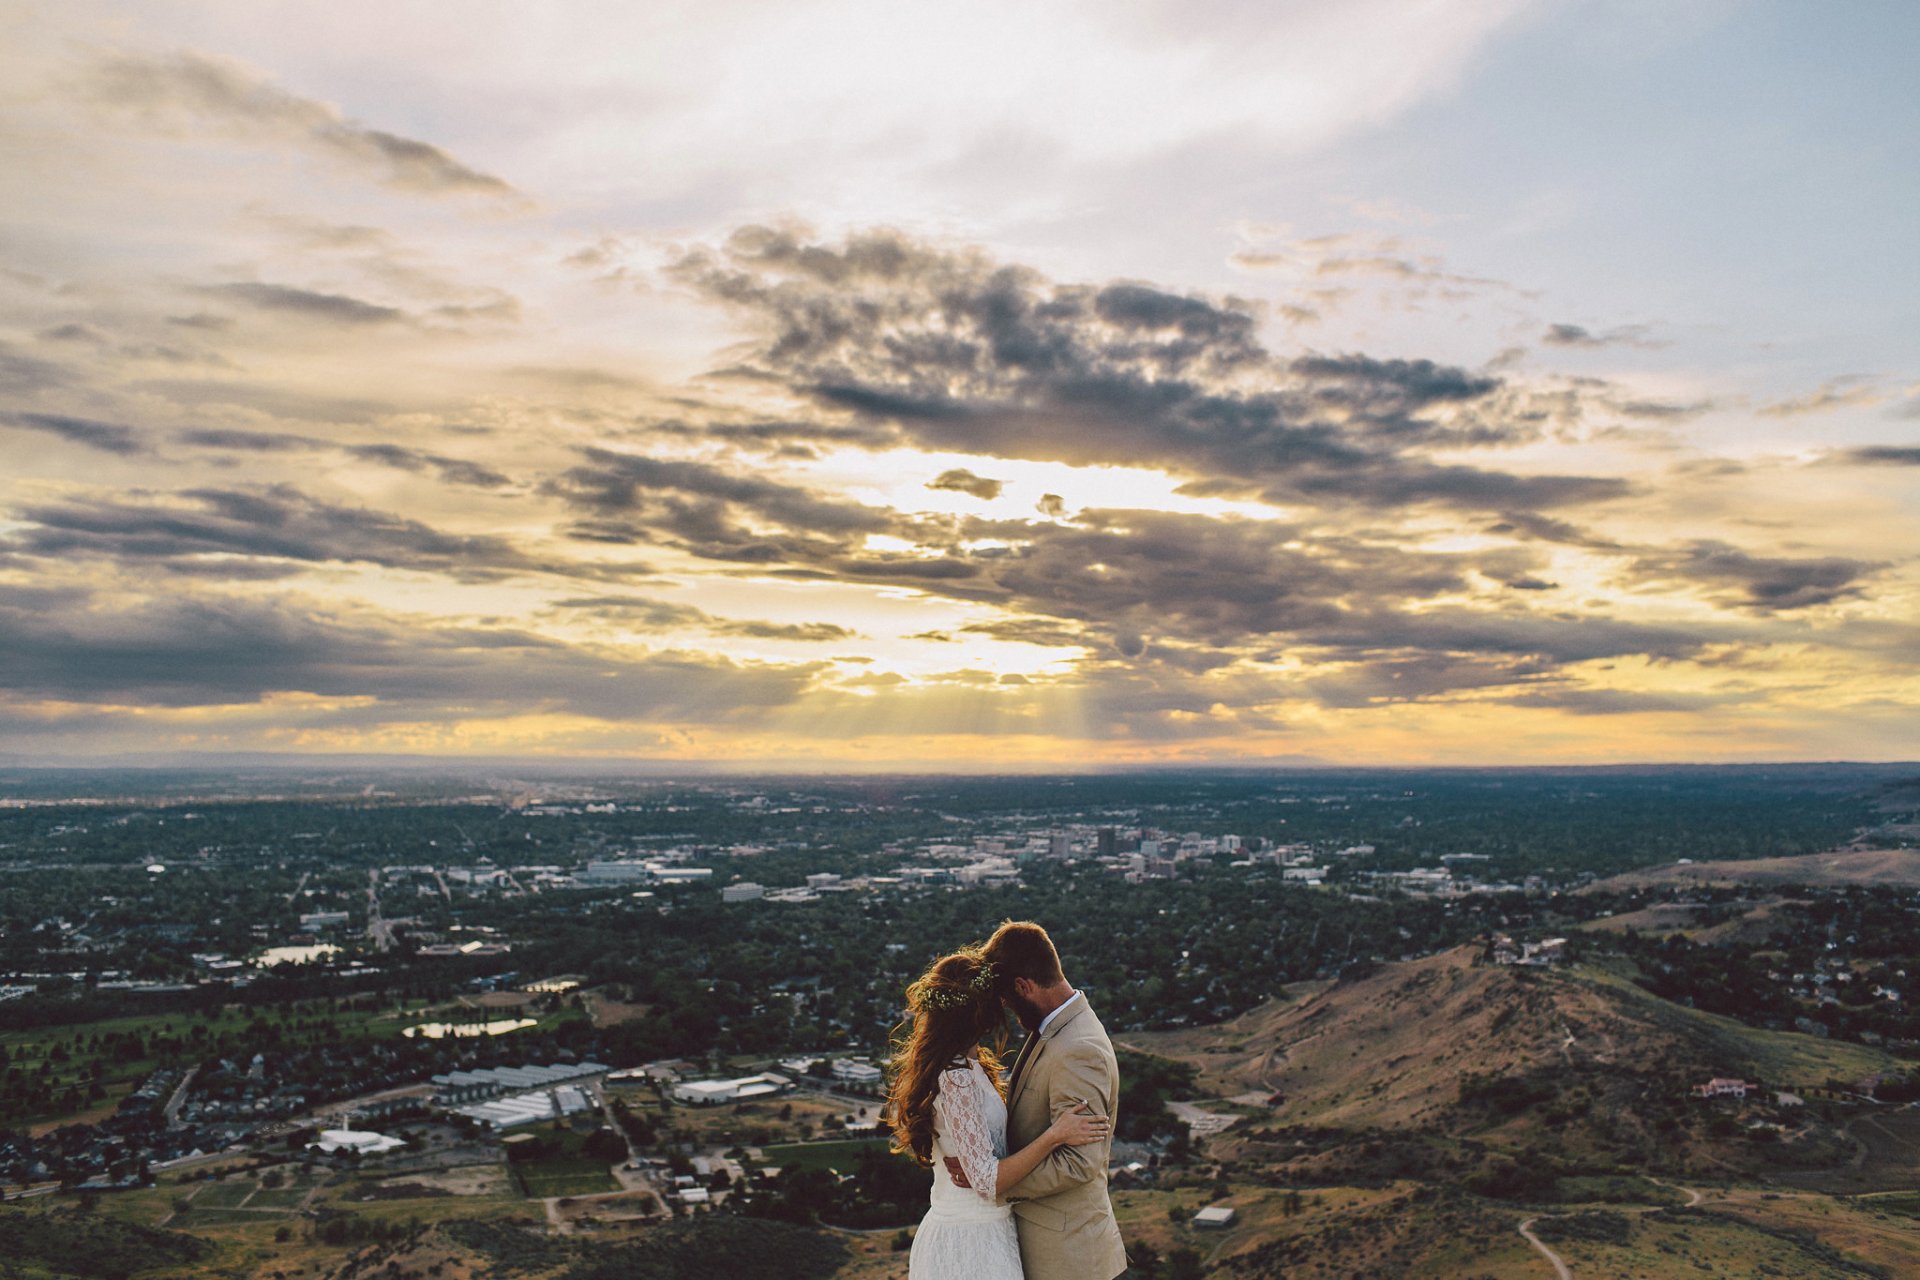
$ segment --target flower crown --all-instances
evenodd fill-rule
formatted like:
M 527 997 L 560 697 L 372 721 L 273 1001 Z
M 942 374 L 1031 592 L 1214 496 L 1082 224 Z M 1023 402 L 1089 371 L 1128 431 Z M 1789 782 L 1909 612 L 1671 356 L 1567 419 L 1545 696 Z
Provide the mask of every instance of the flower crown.
M 993 962 L 985 962 L 965 987 L 957 988 L 945 987 L 924 989 L 916 1002 L 919 1008 L 925 1010 L 949 1010 L 973 1004 L 983 996 L 993 993 L 996 971 Z

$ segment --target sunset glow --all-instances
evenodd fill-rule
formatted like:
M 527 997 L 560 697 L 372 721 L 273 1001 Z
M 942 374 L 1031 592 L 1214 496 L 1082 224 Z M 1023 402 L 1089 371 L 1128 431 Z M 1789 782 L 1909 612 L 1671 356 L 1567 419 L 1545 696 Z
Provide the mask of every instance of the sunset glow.
M 1914 758 L 1920 701 L 1920 321 L 1915 311 L 1913 14 L 1855 6 L 1338 3 L 1059 6 L 95 3 L 0 5 L 0 751 L 24 762 L 247 752 L 593 757 L 778 769 L 1000 770 L 1317 761 L 1371 765 Z

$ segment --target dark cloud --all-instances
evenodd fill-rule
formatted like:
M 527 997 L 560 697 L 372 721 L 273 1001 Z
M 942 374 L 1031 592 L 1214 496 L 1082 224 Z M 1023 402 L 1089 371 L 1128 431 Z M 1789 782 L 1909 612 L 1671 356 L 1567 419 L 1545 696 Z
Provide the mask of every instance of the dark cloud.
M 1623 345 L 1644 348 L 1662 345 L 1649 340 L 1649 326 L 1641 325 L 1619 326 L 1603 332 L 1596 332 L 1577 324 L 1554 323 L 1543 333 L 1540 340 L 1546 345 L 1567 348 L 1600 348 Z
M 176 433 L 175 439 L 184 444 L 199 447 L 244 452 L 266 453 L 300 451 L 325 446 L 323 442 L 310 437 L 288 434 L 230 429 L 189 429 Z
M 256 702 L 277 693 L 380 701 L 382 718 L 552 710 L 606 720 L 637 718 L 725 722 L 789 704 L 808 686 L 818 666 L 746 665 L 682 653 L 612 654 L 566 645 L 525 631 L 417 623 L 371 613 L 341 611 L 295 597 L 265 600 L 183 594 L 120 608 L 82 596 L 27 597 L 10 592 L 0 598 L 0 647 L 9 657 L 0 667 L 0 688 L 17 696 L 80 703 L 178 707 Z
M 962 628 L 963 632 L 988 636 L 996 640 L 1032 644 L 1049 647 L 1067 647 L 1084 646 L 1089 643 L 1087 635 L 1081 630 L 1042 618 L 1015 617 L 973 624 Z M 953 639 L 945 634 L 930 634 L 928 638 Z
M 1486 528 L 1489 533 L 1562 544 L 1600 551 L 1624 551 L 1623 545 L 1562 519 L 1524 511 L 1507 511 L 1494 523 Z
M 509 477 L 494 469 L 475 462 L 391 444 L 348 444 L 336 446 L 324 440 L 293 434 L 224 429 L 190 429 L 176 433 L 175 439 L 190 446 L 239 452 L 276 453 L 336 448 L 356 459 L 418 474 L 431 472 L 447 483 L 487 489 L 500 489 L 513 483 Z
M 349 326 L 371 326 L 395 323 L 409 319 L 404 311 L 349 296 L 317 292 L 279 284 L 241 282 L 206 287 L 205 291 L 243 302 L 261 310 Z
M 1734 704 L 1744 700 L 1738 696 L 1722 694 L 1683 694 L 1554 684 L 1498 701 L 1513 706 L 1562 710 L 1579 715 L 1606 715 L 1675 712 L 1696 714 Z
M 641 565 L 600 566 L 535 557 L 501 536 L 451 534 L 391 513 L 331 505 L 283 485 L 261 490 L 191 490 L 165 499 L 95 500 L 30 507 L 18 514 L 22 525 L 7 548 L 23 555 L 60 558 L 93 557 L 134 565 L 151 564 L 214 577 L 223 563 L 239 562 L 241 578 L 261 576 L 257 562 L 358 563 L 443 575 L 466 581 L 490 580 L 518 574 L 553 574 L 585 578 L 628 578 L 647 572 Z
M 720 248 L 687 254 L 673 269 L 676 277 L 712 299 L 743 309 L 764 327 L 755 356 L 739 367 L 919 447 L 1082 464 L 1162 467 L 1207 491 L 1257 494 L 1277 502 L 1319 501 L 1381 506 L 1559 506 L 1606 500 L 1629 491 L 1623 481 L 1602 477 L 1509 474 L 1428 460 L 1426 450 L 1522 443 L 1540 431 L 1499 379 L 1425 361 L 1382 360 L 1358 354 L 1275 357 L 1259 343 L 1255 310 L 1245 301 L 1174 294 L 1131 282 L 1103 286 L 1058 284 L 1029 269 L 997 264 L 978 253 L 942 251 L 887 231 L 853 236 L 838 246 L 809 243 L 791 232 L 749 227 Z
M 175 326 L 217 332 L 225 331 L 232 328 L 233 322 L 230 317 L 209 313 L 194 313 L 167 317 L 167 323 Z
M 35 336 L 41 341 L 98 345 L 108 341 L 107 335 L 94 327 L 80 322 L 69 322 L 38 331 Z
M 434 145 L 353 122 L 329 104 L 291 94 L 244 65 L 188 51 L 159 55 L 116 53 L 99 59 L 91 69 L 85 88 L 95 103 L 135 122 L 164 131 L 188 133 L 213 129 L 243 140 L 290 145 L 346 163 L 394 189 L 421 195 L 470 195 L 518 200 L 517 192 L 505 181 L 474 169 Z
M 1828 604 L 1862 595 L 1864 582 L 1887 567 L 1883 564 L 1842 557 L 1787 558 L 1754 555 L 1722 542 L 1701 539 L 1678 549 L 1650 553 L 1634 559 L 1628 572 L 1632 579 L 1643 582 L 1685 582 L 1706 588 L 1709 594 L 1752 612 L 1777 613 Z
M 555 602 L 555 608 L 583 611 L 640 630 L 666 630 L 683 627 L 697 627 L 719 634 L 748 638 L 812 642 L 841 641 L 858 637 L 856 631 L 831 623 L 786 624 L 767 621 L 718 618 L 696 607 L 644 597 L 599 596 L 566 599 Z
M 1410 551 L 1390 536 L 1368 539 L 1290 521 L 1226 518 L 1148 510 L 1083 510 L 1069 519 L 928 521 L 830 500 L 810 491 L 709 466 L 591 450 L 588 465 L 570 471 L 548 486 L 584 514 L 579 536 L 673 545 L 707 558 L 750 562 L 789 578 L 883 583 L 998 607 L 1021 619 L 980 633 L 1102 652 L 1127 660 L 1202 672 L 1246 656 L 1307 653 L 1329 662 L 1387 663 L 1409 673 L 1423 655 L 1449 658 L 1424 670 L 1435 680 L 1450 672 L 1544 675 L 1560 665 L 1633 655 L 1664 660 L 1694 656 L 1709 642 L 1703 630 L 1643 626 L 1583 615 L 1440 603 L 1491 579 L 1518 595 L 1548 589 L 1535 554 L 1517 545 L 1468 555 Z M 1501 527 L 1518 537 L 1585 538 L 1576 526 L 1516 512 Z M 878 554 L 865 549 L 865 536 L 876 531 L 906 538 L 916 549 Z M 692 621 L 676 610 L 665 622 Z
M 392 444 L 347 445 L 344 450 L 353 457 L 417 473 L 431 470 L 448 483 L 488 489 L 503 488 L 511 483 L 510 478 L 496 470 L 471 461 L 423 452 Z
M 588 517 L 571 527 L 575 537 L 610 542 L 664 541 L 704 558 L 762 563 L 785 561 L 815 562 L 852 548 L 870 533 L 897 532 L 903 523 L 896 513 L 824 496 L 808 489 L 702 463 L 634 455 L 594 447 L 581 451 L 588 461 L 549 481 L 545 488 Z
M 59 387 L 69 381 L 65 372 L 58 364 L 14 352 L 5 342 L 0 342 L 0 390 L 13 394 L 26 394 Z
M 1717 407 L 1717 402 L 1710 399 L 1681 402 L 1657 401 L 1638 399 L 1608 401 L 1608 405 L 1624 415 L 1644 419 L 1676 421 L 1699 416 Z
M 1431 700 L 1465 691 L 1499 688 L 1538 679 L 1549 667 L 1537 659 L 1520 656 L 1492 656 L 1475 653 L 1401 653 L 1357 661 L 1305 680 L 1304 691 L 1319 705 L 1334 707 L 1364 707 Z
M 1003 482 L 977 475 L 963 467 L 944 471 L 925 487 L 934 490 L 962 492 L 981 499 L 990 500 L 999 497 L 1004 488 Z
M 34 413 L 15 413 L 0 419 L 15 427 L 45 433 L 91 449 L 124 456 L 146 452 L 147 447 L 138 430 L 124 425 L 61 415 Z
M 1840 451 L 1828 457 L 1827 461 L 1860 466 L 1920 466 L 1920 447 L 1900 446 L 1861 446 Z

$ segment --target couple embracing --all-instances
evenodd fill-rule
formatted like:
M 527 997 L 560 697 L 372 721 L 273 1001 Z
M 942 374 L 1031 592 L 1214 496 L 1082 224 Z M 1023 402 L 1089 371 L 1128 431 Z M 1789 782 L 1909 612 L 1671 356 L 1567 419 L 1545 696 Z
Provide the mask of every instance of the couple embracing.
M 909 1017 L 903 1042 L 895 1048 L 889 1110 L 895 1148 L 933 1169 L 931 1203 L 912 1244 L 909 1280 L 1114 1280 L 1128 1265 L 1107 1193 L 1107 1166 L 1119 1079 L 1113 1048 L 1085 996 L 1068 982 L 1047 931 L 1031 922 L 1006 922 L 983 946 L 963 948 L 936 961 L 907 990 Z M 1004 1041 L 1006 1010 L 1010 1010 L 1029 1034 L 1006 1077 L 989 1041 Z

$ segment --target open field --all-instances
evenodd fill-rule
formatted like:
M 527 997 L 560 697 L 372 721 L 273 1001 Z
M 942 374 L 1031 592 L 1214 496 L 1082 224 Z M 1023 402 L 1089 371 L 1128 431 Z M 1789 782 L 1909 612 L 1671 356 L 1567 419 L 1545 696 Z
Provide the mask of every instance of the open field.
M 598 1194 L 620 1190 L 606 1161 L 587 1155 L 584 1150 L 585 1136 L 567 1129 L 540 1133 L 541 1143 L 554 1145 L 552 1150 L 534 1158 L 510 1161 L 508 1168 L 511 1175 L 526 1197 L 531 1199 Z
M 663 1130 L 669 1129 L 691 1141 L 720 1146 L 764 1146 L 801 1141 L 836 1131 L 836 1123 L 852 1117 L 857 1124 L 863 1104 L 867 1112 L 866 1124 L 877 1114 L 879 1102 L 851 1103 L 802 1092 L 762 1100 L 701 1107 L 662 1103 L 650 1087 L 613 1086 L 608 1089 L 609 1097 L 623 1099 L 632 1110 Z
M 889 1147 L 886 1139 L 866 1138 L 778 1145 L 763 1148 L 763 1163 L 770 1168 L 828 1169 L 847 1174 L 857 1167 L 861 1153 L 870 1150 L 884 1154 Z

